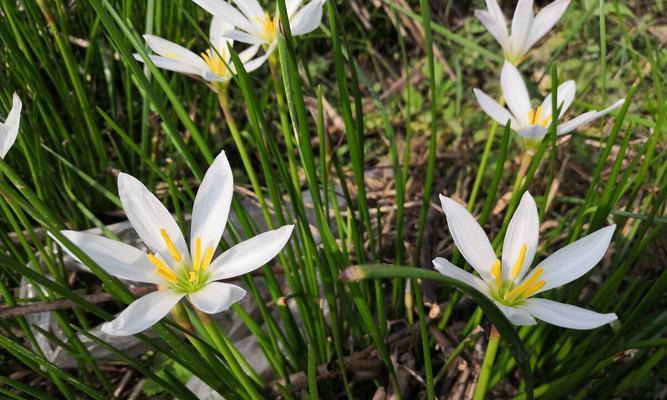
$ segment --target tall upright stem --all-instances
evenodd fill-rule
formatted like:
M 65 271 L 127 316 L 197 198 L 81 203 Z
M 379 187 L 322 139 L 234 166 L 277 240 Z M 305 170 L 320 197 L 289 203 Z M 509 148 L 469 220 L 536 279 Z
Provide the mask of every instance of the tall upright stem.
M 497 351 L 500 341 L 500 335 L 495 326 L 496 325 L 492 325 L 488 344 L 475 390 L 473 400 L 484 400 L 486 395 L 488 385 L 490 378 L 492 368 L 494 364 Z
M 262 399 L 263 397 L 259 392 L 255 384 L 250 378 L 250 375 L 256 376 L 255 372 L 248 365 L 244 365 L 245 369 L 239 364 L 239 360 L 244 361 L 243 357 L 238 357 L 230 347 L 226 339 L 213 319 L 207 314 L 196 310 L 196 314 L 205 330 L 213 342 L 214 345 L 220 352 L 229 365 L 230 369 L 234 375 L 239 381 L 248 394 L 253 399 Z
M 227 94 L 227 86 L 219 90 L 218 97 L 219 103 L 232 136 L 234 142 L 240 155 L 254 191 L 258 199 L 260 206 L 264 213 L 264 216 L 271 229 L 272 227 L 272 223 L 270 217 L 266 211 L 266 204 L 261 187 L 252 163 L 249 157 L 243 141 L 239 132 L 238 127 L 231 111 Z
M 276 51 L 269 58 L 269 64 L 273 80 L 281 125 L 281 129 L 287 150 L 289 169 L 295 188 L 299 188 L 299 181 L 293 152 L 294 146 L 292 136 L 294 134 L 290 128 L 287 105 L 285 101 L 284 92 L 284 85 L 281 74 L 281 68 Z

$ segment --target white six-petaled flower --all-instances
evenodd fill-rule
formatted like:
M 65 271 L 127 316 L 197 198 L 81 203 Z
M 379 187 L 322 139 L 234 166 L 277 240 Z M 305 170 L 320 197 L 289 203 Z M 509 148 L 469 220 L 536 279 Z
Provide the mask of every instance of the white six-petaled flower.
M 509 224 L 502 248 L 502 260 L 498 259 L 484 231 L 471 214 L 463 206 L 444 196 L 440 196 L 450 232 L 459 251 L 480 277 L 471 274 L 455 266 L 442 257 L 433 260 L 435 268 L 441 273 L 470 285 L 490 298 L 514 325 L 534 325 L 536 318 L 551 324 L 574 329 L 593 329 L 617 319 L 615 313 L 603 314 L 575 306 L 533 296 L 544 291 L 558 287 L 581 277 L 596 265 L 605 254 L 616 225 L 603 228 L 560 249 L 531 269 L 538 244 L 539 219 L 536 205 L 531 195 L 526 191 Z
M 252 45 L 263 45 L 267 55 L 272 53 L 277 43 L 277 30 L 279 26 L 279 16 L 272 16 L 261 7 L 257 0 L 233 0 L 238 9 L 223 0 L 192 0 L 198 5 L 210 13 L 223 19 L 238 29 L 224 33 L 228 38 Z M 303 0 L 286 0 L 285 4 L 292 35 L 297 36 L 307 34 L 318 28 L 321 22 L 323 6 L 326 0 L 312 0 L 300 9 Z
M 225 21 L 222 17 L 214 16 L 210 24 L 209 40 L 212 47 L 199 55 L 177 44 L 153 35 L 144 35 L 147 45 L 158 55 L 148 55 L 152 62 L 159 68 L 190 75 L 198 76 L 209 82 L 220 82 L 225 83 L 229 81 L 235 72 L 228 46 L 233 44 L 233 40 L 224 36 L 225 32 L 232 30 L 234 26 Z M 266 54 L 253 59 L 259 50 L 260 45 L 253 45 L 238 54 L 247 72 L 252 72 L 261 66 L 268 58 Z M 133 56 L 139 61 L 144 62 L 143 58 L 138 53 Z
M 528 140 L 539 141 L 546 135 L 553 121 L 552 114 L 552 97 L 549 92 L 539 107 L 533 109 L 526 86 L 519 72 L 515 66 L 506 61 L 501 72 L 500 80 L 503 97 L 510 110 L 505 108 L 481 90 L 475 88 L 474 93 L 481 108 L 492 118 L 504 126 L 509 120 L 511 128 L 523 138 Z M 571 120 L 557 125 L 557 135 L 566 134 L 618 108 L 623 104 L 624 100 L 620 99 L 609 107 L 600 111 L 589 111 Z M 569 80 L 559 85 L 556 92 L 557 103 L 560 110 L 558 120 L 568 110 L 575 98 L 576 86 L 575 81 Z
M 60 232 L 110 274 L 122 279 L 157 284 L 158 290 L 135 300 L 112 321 L 101 326 L 104 332 L 114 335 L 132 335 L 151 327 L 166 315 L 186 295 L 190 302 L 203 312 L 211 314 L 223 311 L 244 297 L 245 292 L 240 286 L 216 281 L 236 277 L 252 271 L 262 266 L 278 254 L 288 241 L 294 225 L 288 225 L 264 233 L 240 243 L 213 259 L 214 253 L 222 236 L 227 220 L 233 195 L 233 174 L 223 151 L 207 171 L 195 199 L 192 215 L 189 249 L 179 226 L 164 206 L 143 184 L 133 177 L 122 173 L 118 178 L 119 195 L 126 215 L 139 236 L 149 249 L 148 253 L 121 242 L 82 232 L 66 231 Z
M 20 115 L 22 107 L 22 103 L 18 95 L 15 92 L 12 97 L 12 106 L 4 123 L 0 123 L 0 158 L 4 159 L 7 153 L 14 143 L 18 135 L 20 122 Z
M 559 20 L 569 5 L 570 0 L 557 0 L 542 9 L 537 15 L 533 15 L 533 0 L 519 0 L 515 10 L 511 25 L 511 33 L 508 34 L 507 23 L 502 11 L 496 0 L 486 0 L 487 10 L 475 10 L 475 14 L 489 32 L 502 47 L 505 59 L 516 65 L 520 63 L 526 54 Z

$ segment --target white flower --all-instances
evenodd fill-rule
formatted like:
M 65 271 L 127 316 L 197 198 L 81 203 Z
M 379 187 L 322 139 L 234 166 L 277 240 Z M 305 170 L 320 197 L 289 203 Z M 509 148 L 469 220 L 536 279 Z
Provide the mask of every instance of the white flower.
M 559 20 L 569 5 L 570 0 L 557 0 L 542 9 L 537 15 L 533 15 L 533 0 L 519 0 L 516 7 L 512 21 L 511 34 L 508 34 L 507 23 L 501 9 L 496 0 L 486 0 L 487 10 L 475 10 L 475 15 L 502 47 L 506 59 L 516 65 L 520 63 L 530 48 L 546 34 Z
M 20 118 L 20 114 L 22 107 L 22 102 L 16 93 L 14 93 L 12 107 L 4 123 L 0 123 L 0 158 L 4 159 L 7 153 L 14 143 L 17 137 L 19 130 Z
M 526 192 L 511 220 L 504 241 L 502 251 L 502 261 L 497 258 L 491 245 L 482 228 L 465 207 L 444 196 L 440 196 L 451 234 L 457 247 L 463 256 L 479 275 L 481 279 L 455 266 L 442 257 L 433 260 L 435 267 L 440 273 L 463 282 L 475 288 L 490 298 L 514 325 L 534 325 L 536 318 L 551 324 L 574 329 L 593 329 L 617 319 L 616 314 L 602 314 L 578 307 L 532 296 L 542 292 L 568 283 L 584 275 L 597 264 L 606 252 L 616 225 L 605 227 L 558 250 L 531 269 L 536 251 L 538 241 L 539 225 L 537 208 L 531 195 Z
M 160 320 L 186 295 L 192 304 L 203 312 L 211 314 L 223 311 L 244 297 L 245 291 L 238 286 L 217 281 L 239 276 L 259 268 L 278 254 L 287 242 L 293 229 L 293 225 L 287 225 L 275 230 L 266 232 L 240 243 L 213 259 L 214 253 L 222 236 L 227 220 L 233 195 L 233 174 L 223 151 L 207 171 L 195 199 L 192 215 L 189 249 L 184 236 L 176 222 L 164 206 L 145 186 L 132 176 L 121 173 L 118 178 L 119 195 L 125 212 L 130 222 L 151 253 L 147 254 L 143 251 L 123 243 L 96 235 L 73 231 L 61 231 L 63 235 L 77 246 L 107 272 L 119 278 L 141 282 L 157 284 L 159 290 L 137 299 L 118 315 L 116 319 L 101 326 L 104 332 L 114 335 L 132 335 L 149 328 Z
M 199 55 L 177 44 L 153 35 L 144 35 L 147 45 L 158 55 L 148 55 L 152 62 L 159 68 L 186 74 L 199 76 L 209 82 L 228 82 L 235 72 L 228 46 L 233 44 L 233 40 L 223 36 L 225 32 L 232 30 L 234 26 L 226 22 L 222 17 L 214 16 L 211 22 L 209 38 L 212 47 Z M 265 55 L 253 59 L 260 46 L 254 45 L 238 54 L 247 72 L 252 72 L 261 66 L 269 56 Z M 143 58 L 138 53 L 133 56 L 139 61 L 144 62 Z
M 550 93 L 546 96 L 540 106 L 533 110 L 526 86 L 517 68 L 506 60 L 501 73 L 501 85 L 503 96 L 510 110 L 508 110 L 482 91 L 475 88 L 474 93 L 481 108 L 492 118 L 504 126 L 510 120 L 512 129 L 525 139 L 540 140 L 546 135 L 552 122 L 552 97 Z M 562 135 L 570 132 L 618 108 L 623 104 L 624 100 L 620 99 L 609 107 L 600 111 L 590 111 L 557 126 L 557 134 Z M 556 95 L 559 108 L 560 106 L 559 119 L 569 109 L 575 97 L 576 85 L 574 81 L 570 80 L 558 86 Z
M 279 16 L 272 17 L 261 7 L 257 0 L 233 0 L 239 10 L 223 0 L 192 0 L 208 12 L 223 19 L 238 28 L 225 33 L 226 37 L 252 45 L 265 45 L 267 55 L 275 49 L 277 30 L 279 26 Z M 285 5 L 289 19 L 292 36 L 297 36 L 307 34 L 318 28 L 321 22 L 323 6 L 326 0 L 313 0 L 299 9 L 304 0 L 286 0 Z

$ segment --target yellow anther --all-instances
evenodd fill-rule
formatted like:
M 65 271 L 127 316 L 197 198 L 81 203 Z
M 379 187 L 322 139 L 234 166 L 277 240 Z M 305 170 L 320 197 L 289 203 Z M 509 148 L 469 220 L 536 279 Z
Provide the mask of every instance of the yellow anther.
M 531 290 L 534 285 L 541 283 L 541 284 L 536 290 L 544 285 L 544 281 L 537 282 L 538 278 L 540 277 L 543 272 L 543 267 L 537 267 L 532 275 L 524 282 L 510 291 L 507 298 L 511 301 L 523 295 L 523 297 L 527 297 L 530 295 L 526 294 Z
M 221 56 L 224 56 L 225 50 L 223 49 L 219 50 L 220 55 L 215 50 L 209 49 L 205 52 L 201 53 L 201 56 L 214 74 L 221 76 L 225 76 L 227 71 L 227 67 Z
M 189 276 L 188 282 L 191 283 L 195 282 L 198 278 L 198 273 L 194 271 L 190 271 Z
M 491 272 L 492 276 L 494 276 L 496 280 L 496 284 L 498 288 L 502 287 L 502 275 L 501 264 L 500 260 L 497 259 L 494 263 L 492 267 Z
M 165 242 L 172 257 L 177 263 L 182 261 L 182 257 L 180 253 L 170 238 L 168 234 L 165 229 L 161 229 L 160 232 Z
M 206 270 L 212 261 L 214 250 L 212 247 L 208 247 L 206 250 L 203 261 L 201 265 L 201 270 Z
M 522 244 L 519 256 L 515 264 L 512 269 L 512 279 L 516 278 L 519 274 L 521 270 L 523 263 L 524 263 L 525 255 L 527 248 L 527 247 L 526 243 Z
M 550 123 L 552 119 L 552 116 L 550 115 L 544 119 L 541 124 L 545 129 Z
M 193 264 L 193 268 L 196 272 L 200 269 L 201 265 L 200 266 L 201 260 L 201 239 L 198 237 L 195 242 L 195 248 Z
M 149 260 L 156 268 L 156 274 L 162 277 L 171 283 L 175 283 L 178 279 L 175 273 L 161 260 L 152 254 L 146 254 Z
M 524 292 L 524 297 L 529 297 L 532 295 L 545 285 L 545 282 L 546 281 L 542 280 L 535 283 L 528 289 Z
M 535 110 L 531 110 L 528 112 L 528 116 L 529 124 L 534 125 L 540 123 L 544 126 L 547 126 L 544 124 L 549 122 L 551 117 L 549 117 L 545 118 L 545 121 L 541 121 L 541 117 L 542 111 L 541 106 L 538 106 Z

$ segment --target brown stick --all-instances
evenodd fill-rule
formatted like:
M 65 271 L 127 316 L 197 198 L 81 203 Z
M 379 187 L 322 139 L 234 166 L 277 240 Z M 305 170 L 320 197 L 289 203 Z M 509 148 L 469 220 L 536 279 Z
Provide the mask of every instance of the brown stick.
M 71 309 L 78 305 L 70 300 L 63 299 L 50 302 L 37 302 L 27 305 L 0 308 L 0 319 L 12 318 L 37 313 Z M 89 303 L 96 304 L 107 302 L 114 300 L 113 296 L 104 292 L 90 294 L 78 296 Z M 134 288 L 129 290 L 136 296 L 142 296 L 156 290 L 156 286 L 152 285 Z M 276 274 L 281 274 L 285 271 L 279 266 L 272 266 L 271 269 Z M 263 276 L 263 271 L 254 271 L 250 274 L 255 277 L 259 277 Z M 222 280 L 225 282 L 239 281 L 239 278 L 233 278 L 228 280 Z
M 46 312 L 69 309 L 78 305 L 70 300 L 63 299 L 50 302 L 42 302 L 26 305 L 11 307 L 0 308 L 0 319 L 12 318 L 37 313 Z M 113 296 L 105 292 L 83 295 L 79 296 L 87 302 L 93 304 L 108 302 L 114 300 Z M 155 285 L 151 285 L 129 289 L 135 296 L 141 296 L 157 290 Z

